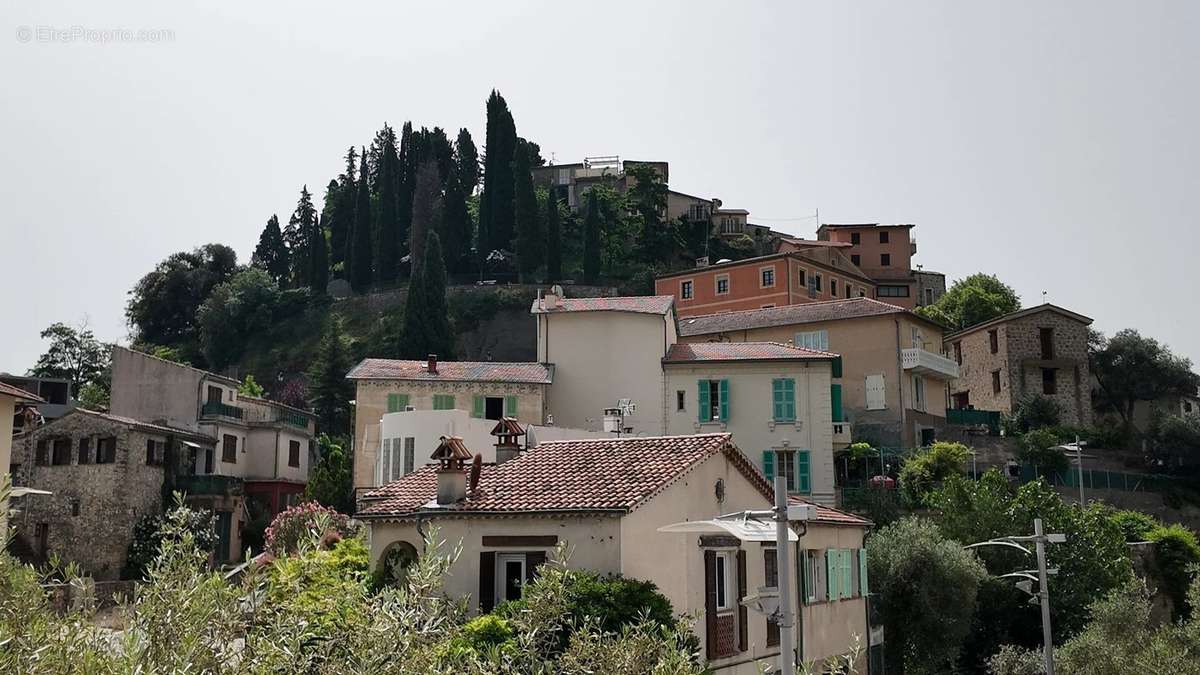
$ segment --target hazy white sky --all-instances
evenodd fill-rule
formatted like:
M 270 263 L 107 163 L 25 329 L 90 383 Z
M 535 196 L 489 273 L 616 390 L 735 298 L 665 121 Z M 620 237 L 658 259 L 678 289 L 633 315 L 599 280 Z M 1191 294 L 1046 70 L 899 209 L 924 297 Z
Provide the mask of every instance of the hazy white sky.
M 302 183 L 317 191 L 339 171 L 346 146 L 367 143 L 383 122 L 470 129 L 483 145 L 485 97 L 496 86 L 509 102 L 519 131 L 564 163 L 595 154 L 670 161 L 672 187 L 749 209 L 752 221 L 811 236 L 816 208 L 825 222 L 904 222 L 917 224 L 918 262 L 956 278 L 977 271 L 995 273 L 1014 286 L 1028 305 L 1047 299 L 1093 317 L 1105 333 L 1134 326 L 1200 361 L 1196 252 L 1200 245 L 1196 200 L 1200 193 L 1200 2 L 1157 2 L 653 2 L 333 3 L 140 3 L 3 0 L 1 47 L 0 125 L 5 138 L 0 166 L 0 265 L 8 290 L 0 296 L 0 370 L 24 372 L 44 348 L 37 333 L 51 322 L 87 320 L 103 340 L 126 338 L 123 310 L 129 287 L 168 254 L 210 242 L 229 243 L 246 261 L 268 216 L 290 214 Z M 117 28 L 172 31 L 153 43 L 94 32 Z

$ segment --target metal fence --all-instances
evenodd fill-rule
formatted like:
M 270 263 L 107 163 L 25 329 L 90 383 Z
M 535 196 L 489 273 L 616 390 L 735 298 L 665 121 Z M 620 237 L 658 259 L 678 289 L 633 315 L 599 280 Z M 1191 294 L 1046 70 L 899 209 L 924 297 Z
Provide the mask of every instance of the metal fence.
M 1179 485 L 1181 480 L 1175 477 L 1155 474 L 1147 474 L 1091 469 L 1082 470 L 1082 481 L 1084 489 L 1102 489 L 1134 492 L 1138 491 L 1163 492 Z M 1039 474 L 1035 466 L 1026 464 L 1020 467 L 1020 482 L 1024 483 L 1036 480 L 1039 476 L 1045 478 L 1051 485 L 1075 488 L 1079 488 L 1081 476 L 1077 468 L 1061 473 Z
M 966 409 L 946 409 L 946 422 L 953 425 L 986 426 L 994 436 L 999 433 L 1001 421 L 1001 413 L 997 411 Z

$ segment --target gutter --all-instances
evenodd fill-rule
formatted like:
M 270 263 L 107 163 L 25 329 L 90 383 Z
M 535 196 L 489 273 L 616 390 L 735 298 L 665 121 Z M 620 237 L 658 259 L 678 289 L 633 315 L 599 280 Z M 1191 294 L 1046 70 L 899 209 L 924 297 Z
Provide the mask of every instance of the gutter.
M 906 417 L 904 403 L 904 393 L 903 372 L 902 353 L 900 333 L 900 321 L 894 318 L 896 345 L 897 381 L 898 393 L 898 403 L 900 415 L 901 431 L 900 441 L 903 446 L 903 439 L 906 429 Z

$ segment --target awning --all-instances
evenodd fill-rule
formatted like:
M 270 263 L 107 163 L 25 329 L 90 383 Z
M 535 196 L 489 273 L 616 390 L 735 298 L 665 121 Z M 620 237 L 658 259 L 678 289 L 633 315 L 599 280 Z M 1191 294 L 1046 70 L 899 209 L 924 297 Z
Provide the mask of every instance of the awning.
M 657 532 L 668 533 L 714 534 L 727 534 L 737 537 L 740 541 L 763 542 L 776 542 L 776 528 L 774 522 L 751 519 L 711 519 L 713 520 L 686 521 L 668 525 L 658 528 Z M 799 540 L 798 536 L 789 526 L 787 530 L 788 540 L 794 542 Z
M 13 487 L 10 492 L 10 496 L 14 497 L 21 497 L 29 495 L 52 495 L 53 493 L 49 491 L 26 487 Z
M 185 446 L 196 449 L 201 449 L 202 446 L 194 442 L 186 440 L 180 440 L 180 443 Z

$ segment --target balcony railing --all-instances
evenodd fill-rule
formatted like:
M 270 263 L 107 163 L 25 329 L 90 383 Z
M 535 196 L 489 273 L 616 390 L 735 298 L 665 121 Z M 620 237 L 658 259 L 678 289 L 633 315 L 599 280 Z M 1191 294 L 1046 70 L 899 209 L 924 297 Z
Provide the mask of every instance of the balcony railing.
M 295 412 L 284 410 L 280 410 L 278 416 L 279 420 L 287 424 L 301 428 L 307 429 L 309 418 L 306 416 Z
M 239 477 L 216 475 L 190 475 L 176 477 L 176 489 L 190 496 L 219 496 L 244 494 L 244 481 Z
M 219 402 L 209 402 L 202 405 L 201 414 L 202 417 L 209 417 L 218 416 L 242 420 L 244 416 L 244 412 L 242 408 Z
M 1001 422 L 1001 412 L 995 411 L 968 409 L 946 409 L 947 424 L 974 426 L 987 426 L 993 435 L 998 435 Z
M 955 361 L 946 357 L 918 348 L 902 349 L 902 365 L 905 370 L 911 370 L 919 374 L 928 375 L 945 379 L 959 378 L 959 367 Z

